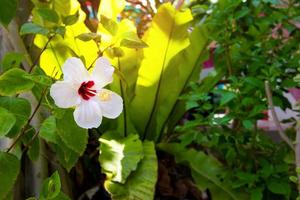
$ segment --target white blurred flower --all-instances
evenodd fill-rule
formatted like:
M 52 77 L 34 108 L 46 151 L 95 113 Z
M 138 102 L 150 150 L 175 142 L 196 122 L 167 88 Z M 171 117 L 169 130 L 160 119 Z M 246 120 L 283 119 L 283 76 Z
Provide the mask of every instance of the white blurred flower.
M 75 110 L 73 114 L 75 120 L 78 125 L 83 128 L 95 128 L 99 127 L 102 121 L 102 116 L 113 119 L 117 117 L 121 114 L 123 107 L 123 100 L 119 95 L 109 90 L 102 88 L 113 81 L 113 76 L 114 69 L 106 58 L 102 57 L 98 58 L 95 63 L 95 67 L 90 75 L 79 58 L 72 57 L 67 59 L 63 66 L 63 81 L 58 81 L 51 86 L 50 91 L 50 95 L 54 100 L 56 105 L 61 108 L 66 108 L 75 107 Z
M 218 0 L 210 0 L 210 2 L 214 4 L 218 2 Z

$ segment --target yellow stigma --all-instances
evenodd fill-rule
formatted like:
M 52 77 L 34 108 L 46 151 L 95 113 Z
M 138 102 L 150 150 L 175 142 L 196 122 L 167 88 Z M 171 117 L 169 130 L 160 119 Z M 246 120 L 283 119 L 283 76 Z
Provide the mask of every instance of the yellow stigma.
M 111 94 L 109 92 L 105 91 L 103 93 L 102 91 L 99 95 L 101 101 L 106 101 L 110 100 L 111 96 Z

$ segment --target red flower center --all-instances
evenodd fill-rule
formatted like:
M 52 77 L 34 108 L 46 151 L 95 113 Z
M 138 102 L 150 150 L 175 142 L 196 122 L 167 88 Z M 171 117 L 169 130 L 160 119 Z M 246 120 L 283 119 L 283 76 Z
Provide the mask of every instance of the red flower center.
M 93 86 L 94 86 L 94 81 L 89 81 L 87 82 L 83 82 L 78 90 L 78 94 L 85 100 L 89 100 L 92 97 L 96 95 L 96 90 L 89 89 Z

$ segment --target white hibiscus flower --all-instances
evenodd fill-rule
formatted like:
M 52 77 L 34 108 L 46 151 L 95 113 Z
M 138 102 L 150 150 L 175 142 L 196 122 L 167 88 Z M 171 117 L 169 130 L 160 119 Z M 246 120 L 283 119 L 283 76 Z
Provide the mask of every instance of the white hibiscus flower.
M 54 100 L 56 105 L 61 108 L 66 108 L 75 107 L 75 110 L 73 114 L 75 120 L 78 125 L 83 128 L 94 128 L 99 127 L 102 121 L 102 116 L 113 119 L 119 116 L 123 108 L 123 100 L 119 95 L 109 90 L 102 88 L 113 81 L 113 76 L 114 69 L 106 58 L 102 57 L 98 58 L 95 63 L 95 67 L 90 75 L 79 58 L 72 57 L 67 59 L 63 66 L 63 81 L 58 81 L 51 86 L 50 91 L 50 95 Z

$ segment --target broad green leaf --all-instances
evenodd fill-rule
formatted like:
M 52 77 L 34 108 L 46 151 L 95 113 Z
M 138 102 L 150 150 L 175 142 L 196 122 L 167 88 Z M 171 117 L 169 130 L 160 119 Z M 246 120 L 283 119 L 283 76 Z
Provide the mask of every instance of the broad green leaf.
M 23 77 L 32 81 L 35 83 L 47 86 L 49 86 L 53 83 L 52 79 L 48 76 L 44 75 L 28 74 L 24 75 Z
M 61 188 L 61 184 L 59 175 L 57 171 L 51 175 L 52 176 L 48 178 L 43 181 L 42 188 L 40 196 L 40 198 L 45 200 L 52 199 L 58 196 L 60 192 Z
M 182 12 L 177 10 L 169 3 L 161 5 L 153 20 L 150 29 L 145 34 L 143 41 L 150 47 L 143 49 L 144 59 L 142 60 L 138 75 L 137 83 L 133 100 L 131 105 L 130 112 L 133 122 L 137 129 L 141 134 L 148 133 L 146 137 L 148 139 L 157 139 L 157 130 L 149 127 L 156 127 L 158 121 L 155 117 L 159 103 L 165 98 L 160 95 L 169 95 L 173 93 L 167 90 L 166 93 L 161 92 L 161 87 L 166 87 L 162 84 L 166 84 L 174 90 L 178 90 L 171 99 L 171 104 L 163 105 L 167 108 L 162 107 L 164 110 L 164 115 L 168 115 L 177 99 L 189 75 L 195 64 L 195 60 L 186 62 L 191 62 L 188 70 L 185 69 L 185 63 L 175 63 L 170 65 L 171 61 L 176 55 L 190 44 L 187 31 L 188 25 L 192 18 L 191 14 L 189 10 Z M 170 85 L 177 84 L 176 81 L 181 81 L 174 88 Z M 203 43 L 199 43 L 200 51 L 203 47 Z M 185 72 L 183 76 L 177 77 L 181 72 Z M 161 129 L 160 125 L 157 129 Z M 175 65 L 181 65 L 179 67 Z
M 79 13 L 79 17 L 77 22 L 71 25 L 65 27 L 65 32 L 64 37 L 57 35 L 51 40 L 46 49 L 42 54 L 40 60 L 40 65 L 47 75 L 57 78 L 61 77 L 61 70 L 62 66 L 66 60 L 70 57 L 80 57 L 85 63 L 86 67 L 89 67 L 98 56 L 97 54 L 98 50 L 96 43 L 94 41 L 90 41 L 86 42 L 76 39 L 76 36 L 90 31 L 84 23 L 85 18 L 85 14 L 82 10 L 77 10 L 81 7 L 77 1 L 72 1 L 71 8 L 73 13 L 69 12 L 69 10 L 66 10 L 64 16 L 70 15 L 71 14 Z M 36 46 L 43 49 L 48 41 L 47 37 L 40 35 L 36 35 L 34 42 Z M 60 5 L 63 10 L 63 3 L 65 0 L 60 1 L 55 1 L 55 6 Z M 60 13 L 64 13 L 63 12 L 56 10 Z
M 56 130 L 57 132 L 56 124 L 56 120 L 54 116 L 50 116 L 45 120 L 44 121 L 41 126 L 39 135 L 48 142 L 53 142 L 51 143 L 57 144 L 57 138 L 58 136 Z
M 125 183 L 126 180 L 130 173 L 136 169 L 139 162 L 143 157 L 143 148 L 142 143 L 139 139 L 138 135 L 130 135 L 124 138 L 110 137 L 109 138 L 105 135 L 99 139 L 100 143 L 100 155 L 99 159 L 101 166 L 103 174 L 104 173 L 113 181 L 121 183 Z
M 48 35 L 49 31 L 48 29 L 39 25 L 32 23 L 26 23 L 22 25 L 20 31 L 20 35 L 31 34 L 37 34 L 46 35 L 44 36 Z
M 217 200 L 241 200 L 241 199 L 245 200 L 249 199 L 248 195 L 239 191 L 232 189 L 228 183 L 221 181 L 220 176 L 227 172 L 226 171 L 221 164 L 221 163 L 212 157 L 200 151 L 200 152 L 193 149 L 188 149 L 181 145 L 176 143 L 162 143 L 157 146 L 162 150 L 172 154 L 175 158 L 177 163 L 186 165 L 190 167 L 192 174 L 192 176 L 200 190 L 209 189 L 212 196 L 212 199 Z
M 59 19 L 59 17 L 56 11 L 52 9 L 44 8 L 39 8 L 38 7 L 37 12 L 43 19 L 51 22 L 58 23 Z
M 0 23 L 7 27 L 11 20 L 12 20 L 16 13 L 17 8 L 18 0 L 1 0 L 0 3 Z
M 117 183 L 109 180 L 105 181 L 105 188 L 109 191 L 112 196 L 112 200 L 152 200 L 154 199 L 156 180 L 157 182 L 157 161 L 156 154 L 153 142 L 145 141 L 143 145 L 144 158 L 140 162 L 136 171 L 132 172 L 128 178 L 125 184 Z
M 12 68 L 19 67 L 21 63 L 24 58 L 24 54 L 20 53 L 12 52 L 8 53 L 6 53 L 2 61 L 1 66 L 4 72 L 5 71 L 6 71 Z
M 137 49 L 142 48 L 148 47 L 148 45 L 140 39 L 136 33 L 134 32 L 128 32 L 124 34 L 123 33 L 122 39 L 120 43 L 120 46 L 124 46 L 124 47 Z
M 0 95 L 6 96 L 10 96 L 14 95 L 30 90 L 34 85 L 34 83 L 32 81 L 25 78 L 23 77 L 27 74 L 26 72 L 22 70 L 17 68 L 12 68 L 14 69 L 11 69 L 0 76 Z
M 2 107 L 6 109 L 13 114 L 16 118 L 16 122 L 14 126 L 12 128 L 7 135 L 9 137 L 13 137 L 17 134 L 18 134 L 21 129 L 25 124 L 29 117 L 31 113 L 31 106 L 29 102 L 26 99 L 13 97 L 0 97 L 0 107 Z
M 99 6 L 98 13 L 98 19 L 101 19 L 101 15 L 102 15 L 108 18 L 116 21 L 117 19 L 118 14 L 123 10 L 126 4 L 126 1 L 124 0 L 112 0 L 108 1 L 101 1 Z
M 81 155 L 84 151 L 86 147 L 87 143 L 88 135 L 87 130 L 85 129 L 80 128 L 75 122 L 73 116 L 73 111 L 71 110 L 67 110 L 69 111 L 66 111 L 62 119 L 56 121 L 57 127 L 57 131 L 59 136 L 62 140 L 67 146 L 69 148 L 75 152 Z
M 63 120 L 61 119 L 55 119 L 55 116 L 51 116 L 45 120 L 42 124 L 40 131 L 40 136 L 48 142 L 53 144 L 57 157 L 61 165 L 65 167 L 69 172 L 76 163 L 81 154 L 74 151 L 69 148 L 62 140 L 58 134 L 59 133 L 57 129 L 56 122 L 57 124 L 56 120 Z
M 16 118 L 12 113 L 5 109 L 1 107 L 0 108 L 0 125 L 1 123 L 0 130 L 0 138 L 4 136 L 9 132 L 16 122 Z
M 0 152 L 0 186 L 1 184 L 0 191 L 0 199 L 2 199 L 6 197 L 6 196 L 12 188 L 17 177 L 19 172 L 20 165 L 20 161 L 13 155 L 8 153 L 2 152 Z
M 251 191 L 251 200 L 262 200 L 263 198 L 263 188 L 255 188 L 255 189 Z

